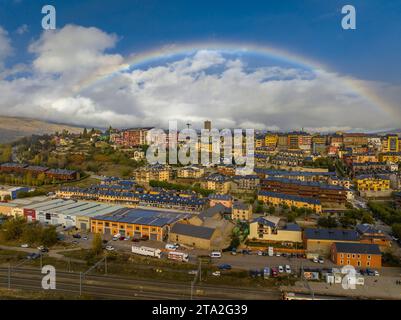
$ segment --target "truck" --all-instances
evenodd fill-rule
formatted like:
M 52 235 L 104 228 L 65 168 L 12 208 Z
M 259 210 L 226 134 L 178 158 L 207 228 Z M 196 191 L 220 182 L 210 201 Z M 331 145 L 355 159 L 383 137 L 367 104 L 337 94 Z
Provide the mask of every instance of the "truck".
M 142 246 L 134 246 L 133 244 L 132 249 L 132 253 L 136 254 L 158 258 L 160 259 L 161 257 L 161 251 L 162 250 L 153 248 Z
M 269 246 L 271 247 L 268 247 L 268 256 L 270 256 L 270 257 L 274 255 L 274 251 L 273 247 Z
M 188 254 L 182 252 L 174 251 L 169 251 L 168 254 L 168 259 L 184 262 L 188 262 L 189 261 L 189 257 Z

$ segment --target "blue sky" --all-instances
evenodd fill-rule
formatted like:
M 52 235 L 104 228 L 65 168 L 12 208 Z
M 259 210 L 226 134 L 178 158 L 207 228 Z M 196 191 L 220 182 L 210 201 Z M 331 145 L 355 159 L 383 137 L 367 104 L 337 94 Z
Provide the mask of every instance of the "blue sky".
M 226 1 L 146 0 L 82 0 L 56 1 L 0 0 L 0 24 L 11 33 L 25 23 L 30 31 L 22 36 L 12 36 L 16 46 L 22 49 L 30 39 L 38 37 L 41 32 L 41 7 L 45 4 L 54 4 L 57 10 L 58 27 L 71 23 L 89 27 L 95 26 L 107 32 L 115 33 L 122 38 L 115 49 L 122 53 L 128 54 L 148 48 L 176 42 L 184 43 L 198 41 L 242 41 L 261 44 L 267 43 L 324 63 L 339 72 L 346 73 L 367 79 L 380 80 L 401 83 L 401 64 L 399 60 L 401 53 L 401 22 L 401 2 L 392 0 L 334 1 L 298 1 L 294 0 L 280 1 Z M 357 31 L 344 31 L 341 27 L 341 7 L 349 2 L 357 8 Z
M 36 89 L 52 79 L 60 80 L 60 87 L 68 84 L 73 88 L 86 79 L 106 68 L 122 66 L 129 55 L 173 44 L 189 44 L 197 42 L 213 42 L 248 43 L 272 46 L 323 64 L 330 70 L 331 74 L 314 74 L 310 76 L 318 81 L 335 84 L 337 91 L 332 93 L 327 86 L 327 96 L 316 91 L 316 98 L 304 102 L 305 109 L 307 104 L 315 104 L 313 111 L 325 107 L 334 120 L 315 126 L 324 128 L 353 127 L 352 122 L 338 123 L 341 117 L 331 111 L 333 106 L 343 103 L 346 98 L 354 94 L 336 83 L 344 83 L 345 78 L 355 79 L 372 92 L 380 92 L 388 109 L 396 110 L 388 120 L 375 123 L 365 119 L 368 128 L 386 128 L 396 126 L 401 109 L 398 103 L 401 93 L 401 40 L 401 0 L 353 0 L 349 1 L 293 0 L 204 1 L 184 0 L 59 0 L 53 1 L 23 0 L 0 0 L 0 26 L 3 30 L 3 36 L 13 49 L 11 54 L 7 54 L 0 63 L 12 77 L 4 78 L 18 81 L 3 83 L 5 92 L 18 87 L 25 75 L 32 82 L 23 89 L 27 94 L 19 99 L 0 100 L 0 110 L 9 113 L 21 112 L 13 104 L 20 106 L 41 95 Z M 76 92 L 72 89 L 61 95 L 58 89 L 46 98 L 41 97 L 40 108 L 46 111 L 49 120 L 58 120 L 60 110 L 65 110 L 66 98 L 74 106 L 84 103 L 87 110 L 107 112 L 117 112 L 115 123 L 131 112 L 127 105 L 138 103 L 159 103 L 155 96 L 164 91 L 150 92 L 137 92 L 129 97 L 124 92 L 121 110 L 115 111 L 113 106 L 97 101 L 99 91 L 111 90 L 112 84 L 108 83 L 94 91 Z M 80 61 L 58 52 L 56 56 L 49 56 L 49 47 L 54 53 L 61 45 L 56 35 L 45 34 L 41 28 L 41 7 L 46 4 L 53 4 L 57 10 L 57 31 L 71 42 L 65 52 L 75 53 L 74 48 L 83 55 L 89 51 L 91 59 L 100 59 L 85 75 L 71 68 Z M 285 80 L 305 78 L 291 71 L 283 64 L 277 63 L 283 70 L 263 70 L 266 61 L 256 55 L 249 55 L 242 62 L 255 68 L 259 66 L 263 76 L 255 71 L 253 79 L 263 79 Z M 194 79 L 199 79 L 208 68 L 219 71 L 228 69 L 231 76 L 235 58 L 210 54 L 190 57 L 192 63 L 201 61 L 207 68 L 199 71 Z M 312 126 L 311 122 L 319 119 L 292 121 L 288 123 L 274 116 L 280 104 L 288 101 L 274 92 L 270 117 L 274 122 L 265 120 L 266 127 Z M 345 31 L 341 27 L 341 7 L 346 4 L 355 5 L 357 13 L 357 29 Z M 127 87 L 126 81 L 149 81 L 149 76 L 157 71 L 154 64 L 147 74 L 129 74 L 113 78 L 120 88 Z M 82 108 L 74 107 L 69 120 L 78 124 L 92 119 L 88 117 L 80 118 Z M 67 66 L 45 66 L 45 57 L 53 62 L 65 59 Z M 195 104 L 191 98 L 174 103 L 181 106 L 178 110 Z M 362 108 L 363 101 L 352 101 L 338 107 L 347 109 L 352 104 Z M 85 34 L 88 39 L 99 37 L 100 42 L 87 45 L 81 34 Z M 16 77 L 10 70 L 23 63 L 23 70 Z M 310 90 L 310 83 L 304 81 L 296 91 Z M 237 119 L 222 119 L 222 124 L 238 124 Z M 193 121 L 200 121 L 207 116 L 201 113 L 194 116 Z M 161 84 L 152 79 L 152 84 L 165 88 L 167 84 Z M 242 67 L 240 76 L 246 81 L 244 74 L 248 69 Z M 131 113 L 143 116 L 136 106 Z M 355 127 L 362 127 L 363 123 L 355 120 Z M 52 99 L 59 102 L 44 107 Z M 196 96 L 201 89 L 197 88 L 192 94 Z M 65 26 L 73 24 L 78 27 L 74 29 Z M 329 99 L 330 103 L 324 106 L 324 99 Z M 176 72 L 165 79 L 178 76 Z M 252 123 L 253 119 L 247 119 L 246 124 Z M 106 114 L 100 122 L 104 125 Z M 135 117 L 132 122 L 140 124 Z M 181 81 L 186 77 L 180 73 Z M 214 99 L 222 103 L 219 96 Z M 88 28 L 96 27 L 99 32 Z M 224 92 L 229 89 L 221 87 Z M 237 105 L 232 108 L 243 108 Z M 371 111 L 367 106 L 366 113 Z

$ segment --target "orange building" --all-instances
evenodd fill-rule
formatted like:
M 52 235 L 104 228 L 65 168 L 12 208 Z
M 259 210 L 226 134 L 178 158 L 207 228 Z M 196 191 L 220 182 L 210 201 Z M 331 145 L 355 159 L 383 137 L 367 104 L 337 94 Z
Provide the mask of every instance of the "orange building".
M 335 264 L 340 266 L 349 265 L 353 266 L 357 268 L 382 268 L 382 257 L 381 252 L 377 244 L 351 243 L 340 243 L 336 242 L 332 244 L 331 251 L 331 259 Z

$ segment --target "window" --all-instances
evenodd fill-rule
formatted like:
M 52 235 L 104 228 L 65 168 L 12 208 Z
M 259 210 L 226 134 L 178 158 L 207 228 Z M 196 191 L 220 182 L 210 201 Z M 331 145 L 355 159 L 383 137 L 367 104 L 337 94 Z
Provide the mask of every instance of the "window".
M 367 257 L 368 260 L 371 260 L 371 256 L 369 254 Z
M 361 265 L 361 261 L 357 261 L 357 264 L 359 268 Z
M 358 255 L 358 259 L 361 259 L 361 255 L 359 253 Z
M 340 262 L 341 266 L 344 262 L 344 260 L 341 259 Z
M 342 252 L 340 255 L 341 258 L 344 258 L 344 254 Z
M 350 265 L 350 260 L 347 260 L 347 265 Z
M 352 254 L 352 258 L 355 259 L 356 255 L 354 254 Z
M 366 267 L 367 265 L 369 268 L 370 264 L 370 261 L 367 261 L 366 263 Z

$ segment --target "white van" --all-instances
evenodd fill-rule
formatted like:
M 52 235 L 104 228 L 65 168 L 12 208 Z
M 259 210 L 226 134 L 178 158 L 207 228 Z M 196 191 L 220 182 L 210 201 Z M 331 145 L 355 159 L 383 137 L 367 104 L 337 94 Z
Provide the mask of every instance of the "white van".
M 222 254 L 221 256 L 221 252 L 217 251 L 213 251 L 212 253 L 211 251 L 210 257 L 213 258 L 221 258 Z

